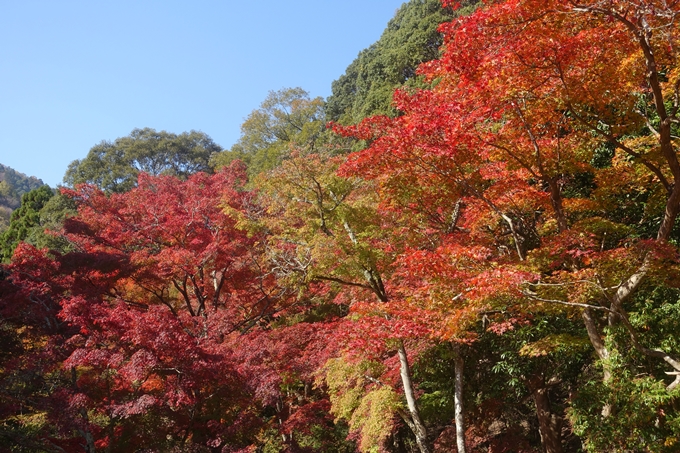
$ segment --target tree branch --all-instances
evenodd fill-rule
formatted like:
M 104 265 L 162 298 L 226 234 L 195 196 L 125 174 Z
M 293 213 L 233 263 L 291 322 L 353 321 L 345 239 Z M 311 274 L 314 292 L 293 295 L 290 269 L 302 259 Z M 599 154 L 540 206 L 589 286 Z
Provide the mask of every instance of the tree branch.
M 370 285 L 352 282 L 333 277 L 321 276 L 313 276 L 312 279 L 317 280 L 329 281 L 337 283 L 348 286 L 352 286 L 367 289 L 373 291 L 374 289 Z

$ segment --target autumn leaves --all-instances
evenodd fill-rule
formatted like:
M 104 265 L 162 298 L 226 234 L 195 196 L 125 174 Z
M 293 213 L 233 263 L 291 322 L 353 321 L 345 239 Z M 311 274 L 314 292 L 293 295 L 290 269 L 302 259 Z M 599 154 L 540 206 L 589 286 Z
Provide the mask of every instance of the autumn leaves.
M 112 195 L 88 185 L 65 191 L 79 206 L 78 213 L 66 222 L 63 234 L 74 250 L 63 254 L 19 246 L 3 286 L 3 317 L 21 320 L 34 343 L 47 345 L 39 373 L 54 377 L 58 391 L 44 395 L 45 412 L 54 413 L 63 438 L 82 439 L 87 451 L 182 448 L 187 445 L 229 451 L 352 451 L 347 435 L 364 451 L 431 451 L 448 426 L 455 425 L 458 450 L 482 451 L 491 444 L 520 449 L 540 437 L 544 451 L 559 453 L 581 443 L 590 451 L 614 450 L 672 451 L 678 436 L 677 391 L 678 261 L 677 257 L 680 165 L 676 156 L 680 91 L 677 64 L 679 6 L 668 2 L 490 1 L 473 14 L 442 25 L 445 41 L 440 58 L 419 68 L 431 88 L 398 90 L 394 98 L 399 115 L 371 117 L 354 126 L 332 126 L 341 136 L 327 137 L 320 132 L 321 99 L 299 98 L 300 116 L 250 117 L 250 140 L 222 158 L 227 167 L 213 174 L 195 173 L 185 179 L 141 174 L 134 189 Z M 254 142 L 271 125 L 300 137 Z M 249 156 L 262 172 L 250 178 L 238 157 Z M 296 91 L 274 92 L 273 113 Z M 353 139 L 365 140 L 364 149 L 347 155 Z M 28 348 L 22 367 L 38 353 Z M 59 403 L 68 405 L 64 413 L 52 412 Z

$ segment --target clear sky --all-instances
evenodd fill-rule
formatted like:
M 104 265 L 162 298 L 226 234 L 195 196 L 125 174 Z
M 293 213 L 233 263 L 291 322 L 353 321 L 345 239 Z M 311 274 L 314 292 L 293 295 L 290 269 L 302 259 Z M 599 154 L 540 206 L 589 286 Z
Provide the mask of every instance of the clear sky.
M 183 0 L 79 0 L 0 0 L 0 163 L 39 178 L 54 188 L 61 181 L 69 162 L 85 157 L 90 148 L 101 141 L 128 135 L 135 128 L 149 127 L 176 133 L 200 129 L 226 149 L 238 140 L 242 120 L 264 100 L 270 90 L 300 86 L 315 96 L 328 97 L 332 84 L 360 52 L 378 39 L 390 19 L 405 0 Z

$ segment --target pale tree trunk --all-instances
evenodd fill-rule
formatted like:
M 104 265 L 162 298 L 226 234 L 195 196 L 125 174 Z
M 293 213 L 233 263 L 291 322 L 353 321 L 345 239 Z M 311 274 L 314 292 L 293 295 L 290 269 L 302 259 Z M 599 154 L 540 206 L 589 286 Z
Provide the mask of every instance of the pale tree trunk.
M 594 319 L 592 310 L 586 309 L 582 311 L 582 315 L 589 339 L 600 360 L 606 361 L 609 357 L 609 352 L 605 345 L 601 335 L 600 334 L 596 319 Z M 604 382 L 608 382 L 611 378 L 611 373 L 610 366 L 605 362 L 603 364 Z
M 87 428 L 83 429 L 78 429 L 79 434 L 84 438 L 85 444 L 83 445 L 85 453 L 96 453 L 94 438 L 93 434 Z M 85 425 L 89 423 L 87 412 L 84 408 L 81 411 L 81 415 L 85 421 Z
M 92 434 L 89 430 L 84 430 L 86 431 L 80 431 L 80 433 L 83 437 L 85 440 L 85 445 L 84 445 L 86 453 L 96 453 L 95 443 L 94 442 L 94 438 Z
M 399 341 L 398 354 L 400 362 L 400 373 L 409 412 L 410 420 L 405 420 L 414 433 L 418 447 L 421 453 L 429 453 L 427 438 L 427 431 L 425 426 L 422 421 L 416 401 L 413 388 L 410 369 L 406 352 L 403 342 Z
M 399 340 L 398 353 L 400 364 L 400 374 L 408 409 L 409 414 L 402 414 L 403 419 L 413 432 L 416 438 L 416 442 L 421 453 L 430 453 L 428 446 L 426 427 L 422 421 L 416 401 L 407 354 L 402 340 Z M 388 302 L 388 297 L 379 272 L 372 263 L 365 263 L 362 267 L 367 286 L 359 285 L 371 290 L 381 302 Z M 347 221 L 343 221 L 343 225 L 350 239 L 354 245 L 360 244 L 355 233 Z M 339 281 L 336 278 L 331 280 Z
M 602 362 L 603 372 L 603 382 L 606 386 L 611 381 L 611 367 L 608 361 L 610 354 L 599 332 L 596 319 L 594 319 L 592 310 L 586 308 L 582 313 L 582 315 L 589 339 L 599 358 Z M 603 406 L 601 413 L 603 417 L 607 417 L 612 413 L 612 405 L 608 403 Z
M 459 351 L 459 347 L 456 347 L 456 353 L 454 361 L 455 384 L 454 391 L 455 419 L 457 452 L 466 453 L 465 444 L 465 427 L 464 416 L 463 393 L 463 381 L 464 361 Z

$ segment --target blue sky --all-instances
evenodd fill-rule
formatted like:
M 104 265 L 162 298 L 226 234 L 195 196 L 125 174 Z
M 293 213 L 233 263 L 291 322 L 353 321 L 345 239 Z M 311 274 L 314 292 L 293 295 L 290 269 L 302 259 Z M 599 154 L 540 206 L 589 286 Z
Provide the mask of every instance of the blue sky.
M 85 157 L 90 148 L 99 142 L 125 136 L 135 128 L 148 127 L 178 133 L 195 129 L 209 134 L 215 142 L 228 149 L 238 139 L 241 121 L 264 100 L 270 90 L 299 86 L 316 96 L 328 97 L 332 81 L 338 78 L 360 51 L 375 42 L 404 0 L 283 0 L 238 1 L 232 0 L 140 1 L 0 0 L 0 162 L 55 187 L 71 161 Z

